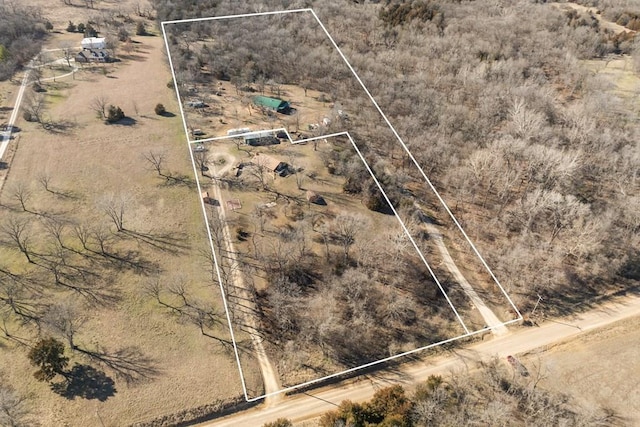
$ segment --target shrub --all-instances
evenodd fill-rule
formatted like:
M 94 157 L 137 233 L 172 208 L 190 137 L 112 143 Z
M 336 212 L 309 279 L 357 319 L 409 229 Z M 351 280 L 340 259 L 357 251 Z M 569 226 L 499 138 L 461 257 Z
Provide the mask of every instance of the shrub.
M 77 28 L 75 24 L 73 22 L 69 21 L 69 23 L 66 29 L 66 31 L 71 32 L 76 32 Z
M 164 115 L 166 112 L 166 110 L 163 104 L 160 103 L 156 104 L 156 105 L 154 110 L 157 115 Z
M 247 240 L 250 235 L 249 232 L 245 231 L 242 227 L 238 227 L 237 229 L 236 227 L 236 236 L 239 241 L 243 242 Z
M 289 420 L 284 418 L 280 418 L 276 420 L 277 421 L 266 423 L 262 426 L 264 427 L 293 427 L 293 423 Z
M 53 25 L 50 21 L 47 20 L 45 23 L 45 28 L 48 32 L 49 31 L 53 30 L 54 26 Z
M 383 213 L 389 211 L 390 209 L 389 205 L 383 195 L 379 190 L 374 183 L 374 186 L 370 186 L 365 196 L 364 201 L 366 206 L 369 210 Z
M 126 42 L 129 38 L 129 33 L 124 27 L 120 27 L 117 33 L 118 40 L 121 42 Z
M 77 26 L 77 32 L 85 33 L 85 32 L 87 28 L 84 23 L 79 23 Z
M 97 31 L 91 24 L 87 24 L 84 31 L 84 36 L 87 37 L 96 37 L 98 36 L 98 32 Z
M 124 118 L 125 116 L 124 112 L 122 111 L 120 107 L 116 106 L 110 105 L 108 109 L 108 111 L 106 121 L 109 123 L 114 123 Z
M 147 34 L 144 22 L 142 21 L 138 21 L 136 25 L 136 35 L 141 36 L 143 36 Z
M 351 175 L 349 175 L 343 185 L 343 192 L 350 194 L 358 194 L 362 192 L 362 184 L 358 177 Z
M 27 111 L 24 111 L 23 114 L 23 119 L 28 122 L 33 122 L 37 121 L 36 119 L 31 112 Z

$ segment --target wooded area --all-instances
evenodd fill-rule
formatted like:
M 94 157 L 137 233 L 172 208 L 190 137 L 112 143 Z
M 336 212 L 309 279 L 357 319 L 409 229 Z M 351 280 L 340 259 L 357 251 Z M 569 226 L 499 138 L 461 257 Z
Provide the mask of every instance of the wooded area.
M 542 426 L 561 425 L 572 426 L 595 425 L 614 425 L 619 417 L 606 407 L 586 408 L 579 405 L 570 395 L 552 392 L 539 388 L 538 383 L 544 375 L 538 370 L 525 377 L 510 371 L 497 359 L 479 364 L 479 372 L 455 372 L 445 377 L 432 375 L 425 383 L 418 384 L 414 392 L 408 393 L 400 384 L 378 390 L 370 401 L 363 403 L 343 401 L 338 409 L 323 415 L 318 423 L 319 427 L 352 426 L 400 426 L 404 427 L 421 426 L 503 425 L 537 425 Z
M 637 167 L 638 159 L 636 108 L 629 106 L 583 66 L 582 61 L 633 50 L 629 35 L 624 41 L 589 16 L 564 12 L 550 5 L 525 1 L 487 4 L 446 2 L 415 2 L 413 8 L 425 7 L 427 11 L 407 10 L 409 6 L 361 4 L 346 1 L 337 4 L 313 3 L 315 10 L 425 170 L 521 309 L 531 309 L 539 294 L 545 299 L 544 310 L 549 313 L 571 309 L 576 303 L 616 289 L 635 285 L 638 275 L 636 266 L 639 227 Z M 234 14 L 251 8 L 228 2 L 199 2 L 196 9 L 171 10 L 160 0 L 156 4 L 159 20 Z M 283 51 L 273 57 L 273 66 L 256 64 L 261 74 L 246 75 L 246 81 L 275 77 L 274 71 L 290 70 L 286 40 L 282 40 Z M 377 158 L 387 153 L 386 171 L 390 177 L 403 176 L 400 152 L 392 157 L 382 141 L 367 139 L 375 144 Z M 215 80 L 201 70 L 233 63 L 221 57 L 218 63 L 199 55 L 191 74 Z M 252 43 L 279 37 L 277 28 L 267 26 L 241 36 Z M 304 61 L 310 76 L 322 76 L 328 61 Z M 233 52 L 237 59 L 251 53 Z M 302 4 L 287 4 L 286 8 L 307 6 Z M 198 30 L 188 34 L 198 40 Z M 274 3 L 273 10 L 286 5 Z M 407 187 L 400 185 L 400 195 Z
M 0 2 L 0 13 L 1 21 L 0 30 L 0 81 L 10 78 L 17 69 L 24 65 L 40 51 L 40 40 L 42 40 L 51 24 L 46 21 L 39 9 L 8 2 Z

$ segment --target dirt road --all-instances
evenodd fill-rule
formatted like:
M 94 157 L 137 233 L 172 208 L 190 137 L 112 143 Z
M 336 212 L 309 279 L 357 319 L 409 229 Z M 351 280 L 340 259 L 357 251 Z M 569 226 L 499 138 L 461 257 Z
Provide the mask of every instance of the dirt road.
M 28 65 L 24 74 L 16 99 L 9 121 L 7 123 L 9 130 L 5 131 L 1 133 L 0 148 L 0 159 L 2 159 L 11 139 L 13 125 L 14 125 L 17 119 L 17 115 L 19 111 L 26 87 L 29 82 L 29 69 L 30 65 Z
M 270 361 L 263 345 L 263 340 L 259 332 L 259 321 L 256 317 L 256 307 L 249 301 L 253 301 L 251 294 L 244 281 L 228 226 L 223 227 L 224 238 L 232 279 L 236 287 L 241 293 L 240 303 L 236 304 L 236 307 L 244 318 L 246 330 L 250 335 L 256 358 L 260 366 L 264 384 L 266 398 L 265 405 L 269 406 L 274 405 L 281 400 L 283 396 L 277 392 L 281 389 L 277 372 Z M 227 215 L 221 190 L 218 182 L 213 181 L 209 189 L 219 203 L 218 212 L 221 222 L 225 225 Z M 221 153 L 216 156 L 225 158 L 225 165 L 218 171 L 212 166 L 212 172 L 216 178 L 220 178 L 233 167 L 235 161 L 234 157 Z
M 464 276 L 455 263 L 444 243 L 443 236 L 435 225 L 431 223 L 426 215 L 421 215 L 422 219 L 421 224 L 435 243 L 446 267 L 463 290 L 473 305 L 484 319 L 485 323 L 491 330 L 494 335 L 503 335 L 508 333 L 508 329 L 498 318 L 492 310 L 487 306 Z M 424 212 L 423 207 L 418 203 L 414 201 L 414 205 L 420 212 Z
M 278 405 L 270 407 L 263 406 L 201 425 L 202 426 L 258 426 L 282 417 L 288 418 L 295 422 L 306 421 L 334 408 L 343 400 L 363 401 L 372 397 L 376 390 L 394 384 L 412 385 L 426 380 L 430 375 L 445 374 L 453 369 L 460 369 L 478 360 L 497 356 L 503 358 L 510 354 L 514 355 L 569 339 L 585 332 L 605 326 L 622 319 L 640 315 L 640 296 L 631 296 L 618 299 L 582 314 L 564 318 L 549 319 L 537 327 L 524 328 L 507 335 L 497 337 L 471 345 L 463 349 L 458 349 L 446 356 L 427 359 L 416 363 L 406 364 L 394 372 L 380 371 L 373 377 L 327 387 L 284 399 Z
M 603 18 L 600 12 L 597 8 L 593 7 L 589 7 L 573 3 L 555 3 L 550 3 L 551 6 L 557 7 L 563 10 L 568 10 L 572 9 L 582 13 L 589 13 L 599 21 L 603 28 L 608 29 L 616 33 L 626 32 L 630 32 L 635 33 L 635 31 L 627 29 L 627 28 L 616 23 Z
M 453 260 L 443 240 L 443 237 L 435 225 L 428 223 L 423 223 L 428 233 L 433 239 L 443 259 L 445 265 L 456 281 L 462 288 L 467 296 L 482 316 L 486 324 L 491 330 L 494 335 L 503 335 L 508 333 L 508 328 L 498 318 L 491 309 L 487 306 L 461 272 Z

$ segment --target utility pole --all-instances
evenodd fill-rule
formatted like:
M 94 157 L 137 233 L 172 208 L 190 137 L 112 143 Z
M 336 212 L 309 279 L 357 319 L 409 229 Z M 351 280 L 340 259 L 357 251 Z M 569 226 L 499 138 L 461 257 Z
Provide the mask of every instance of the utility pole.
M 543 298 L 538 294 L 537 293 L 538 299 L 531 313 L 531 315 L 532 317 L 534 313 L 538 306 L 540 302 Z

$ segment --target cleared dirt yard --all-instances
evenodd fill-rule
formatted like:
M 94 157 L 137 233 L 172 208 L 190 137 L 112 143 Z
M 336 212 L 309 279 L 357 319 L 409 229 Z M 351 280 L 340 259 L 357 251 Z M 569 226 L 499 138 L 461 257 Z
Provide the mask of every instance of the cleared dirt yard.
M 305 92 L 303 88 L 293 85 L 278 85 L 277 91 L 266 85 L 263 92 L 259 92 L 252 87 L 255 92 L 251 92 L 243 90 L 237 91 L 231 83 L 220 81 L 215 88 L 221 96 L 213 94 L 214 89 L 206 86 L 200 87 L 198 91 L 186 97 L 187 103 L 183 105 L 188 127 L 192 129 L 199 129 L 207 134 L 202 138 L 227 136 L 227 131 L 231 129 L 248 128 L 252 131 L 258 131 L 266 129 L 285 128 L 296 141 L 299 132 L 309 136 L 324 134 L 329 134 L 336 131 L 345 131 L 339 127 L 333 128 L 331 122 L 327 122 L 328 127 L 323 124 L 323 119 L 328 118 L 332 121 L 337 121 L 337 112 L 340 108 L 339 104 L 323 101 L 329 99 L 331 95 L 310 89 Z M 252 98 L 260 95 L 286 100 L 294 110 L 289 114 L 262 111 L 252 104 Z M 190 101 L 204 101 L 208 107 L 202 109 L 190 107 L 186 104 Z M 310 129 L 310 125 L 315 129 Z
M 16 389 L 21 395 L 30 396 L 31 406 L 43 425 L 70 426 L 102 425 L 119 426 L 142 422 L 186 410 L 201 414 L 196 408 L 241 397 L 240 379 L 231 348 L 222 342 L 230 339 L 223 313 L 218 285 L 212 281 L 207 258 L 208 244 L 198 197 L 193 185 L 192 168 L 179 116 L 157 117 L 152 110 L 159 101 L 172 113 L 178 110 L 173 91 L 165 86 L 171 75 L 163 59 L 161 36 L 138 38 L 137 58 L 97 69 L 80 71 L 72 80 L 47 84 L 47 115 L 52 122 L 66 123 L 66 130 L 53 133 L 21 120 L 17 123 L 22 129 L 19 144 L 0 198 L 0 222 L 16 217 L 31 223 L 36 264 L 31 266 L 13 247 L 0 247 L 0 266 L 17 274 L 34 273 L 34 277 L 43 278 L 44 297 L 37 303 L 48 304 L 74 303 L 84 319 L 73 340 L 80 349 L 119 354 L 123 360 L 136 361 L 137 379 L 128 383 L 112 369 L 87 357 L 82 351 L 67 352 L 72 363 L 90 364 L 115 382 L 110 392 L 64 397 L 53 392 L 48 385 L 34 380 L 26 349 L 13 340 L 0 338 L 0 376 L 2 383 Z M 95 270 L 103 292 L 111 297 L 92 302 L 55 284 L 47 272 L 53 246 L 43 224 L 51 217 L 64 224 L 62 237 L 68 262 Z M 218 320 L 202 334 L 198 326 L 157 303 L 144 289 L 156 281 L 167 286 L 180 282 L 191 299 L 212 310 Z M 128 124 L 105 125 L 88 106 L 96 96 L 104 96 L 127 113 Z M 127 199 L 124 221 L 126 231 L 118 232 L 99 207 L 107 195 L 123 196 Z M 168 184 L 151 170 L 143 155 L 151 149 L 166 153 L 166 167 L 183 181 Z M 76 224 L 103 235 L 107 250 L 101 251 L 95 236 L 89 240 L 90 250 L 83 250 L 73 230 Z M 33 344 L 36 330 L 8 318 L 7 326 L 13 335 Z M 13 195 L 20 185 L 29 189 L 28 211 L 23 211 Z M 253 389 L 261 388 L 259 373 L 250 363 L 245 368 L 245 377 Z M 37 179 L 45 172 L 50 178 L 50 191 L 46 191 Z M 43 335 L 53 334 L 66 343 L 66 339 L 45 325 Z M 163 301 L 176 305 L 172 295 L 163 294 Z M 124 357 L 125 349 L 138 356 Z

